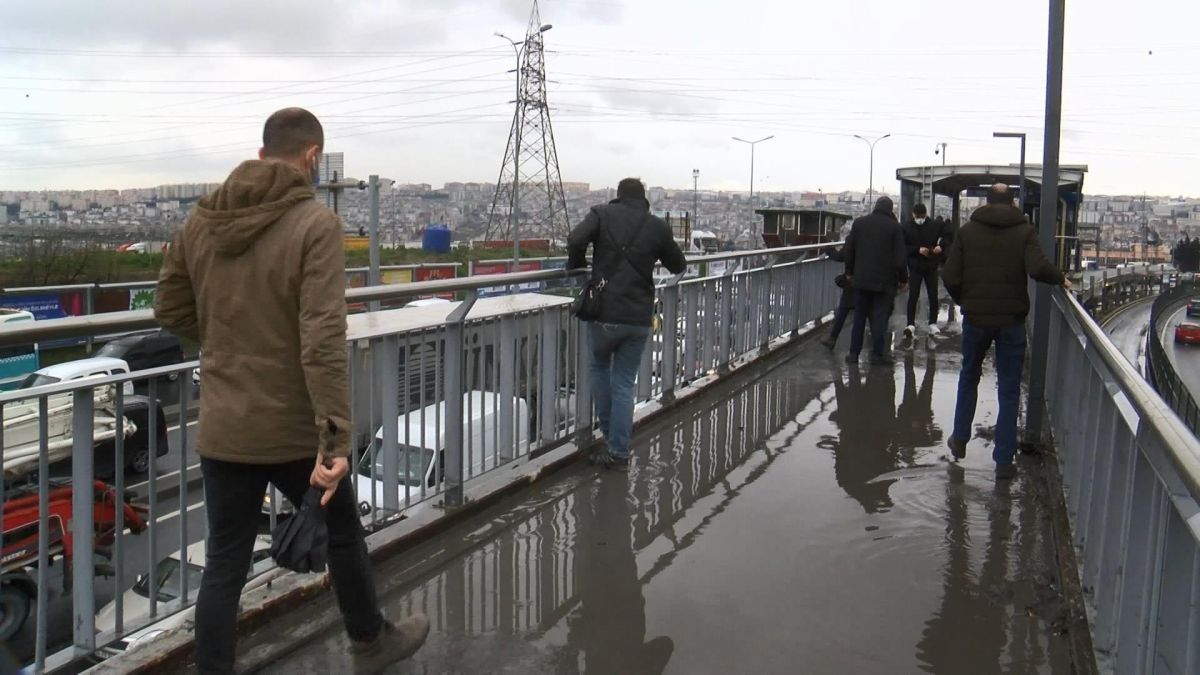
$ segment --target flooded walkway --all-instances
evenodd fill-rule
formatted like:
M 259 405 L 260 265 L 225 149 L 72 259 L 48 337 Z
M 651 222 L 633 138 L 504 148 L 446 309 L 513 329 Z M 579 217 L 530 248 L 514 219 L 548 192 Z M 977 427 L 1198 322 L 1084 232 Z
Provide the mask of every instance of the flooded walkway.
M 1061 609 L 1040 457 L 1019 457 L 1021 476 L 1010 484 L 994 482 L 989 449 L 995 409 L 992 373 L 981 384 L 977 437 L 962 465 L 950 464 L 944 442 L 953 414 L 959 359 L 953 339 L 928 350 L 898 351 L 896 368 L 851 367 L 813 341 L 770 369 L 761 368 L 635 435 L 636 460 L 628 475 L 578 465 L 377 569 L 387 612 L 396 617 L 423 610 L 434 624 L 428 643 L 414 659 L 386 669 L 387 673 L 965 673 L 1070 673 L 1068 642 L 1058 634 Z M 325 597 L 305 611 L 242 639 L 247 654 L 275 652 L 281 640 L 304 639 L 261 673 L 353 672 L 336 612 Z

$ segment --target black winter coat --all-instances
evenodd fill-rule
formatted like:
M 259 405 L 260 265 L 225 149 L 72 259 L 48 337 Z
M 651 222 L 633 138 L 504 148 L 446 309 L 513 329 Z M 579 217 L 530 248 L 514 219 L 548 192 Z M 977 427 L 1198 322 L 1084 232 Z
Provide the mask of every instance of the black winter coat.
M 1002 327 L 1024 322 L 1030 308 L 1027 286 L 1027 278 L 1050 284 L 1063 284 L 1064 274 L 1046 258 L 1038 241 L 1037 232 L 1017 207 L 1002 204 L 980 206 L 972 215 L 971 220 L 960 228 L 951 246 L 943 274 L 945 286 L 955 302 L 961 306 L 965 317 L 977 326 Z
M 910 267 L 925 270 L 934 269 L 943 258 L 951 240 L 946 236 L 942 222 L 933 218 L 926 218 L 924 224 L 919 224 L 912 217 L 903 225 L 906 249 Z M 942 254 L 936 255 L 932 252 L 934 248 L 939 246 L 943 248 Z M 919 250 L 923 247 L 929 249 L 928 256 L 921 256 Z
M 593 206 L 582 222 L 577 225 L 568 237 L 568 270 L 587 266 L 586 254 L 589 243 L 593 248 L 592 278 L 605 280 L 599 322 L 646 326 L 651 326 L 654 306 L 654 287 L 651 280 L 654 267 L 659 261 L 675 275 L 686 270 L 686 260 L 669 227 L 662 219 L 649 213 L 649 204 L 646 200 L 625 198 L 602 205 Z
M 907 283 L 908 277 L 907 257 L 902 229 L 891 212 L 876 209 L 872 214 L 856 219 L 847 238 L 844 252 L 846 274 L 852 277 L 853 287 L 857 289 L 878 292 L 895 290 L 899 284 Z

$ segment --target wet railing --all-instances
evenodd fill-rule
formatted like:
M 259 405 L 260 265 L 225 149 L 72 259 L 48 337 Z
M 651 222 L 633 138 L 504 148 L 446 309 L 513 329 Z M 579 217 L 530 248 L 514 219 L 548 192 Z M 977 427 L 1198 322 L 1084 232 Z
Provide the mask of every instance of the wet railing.
M 1047 399 L 1080 573 L 1098 662 L 1107 673 L 1200 673 L 1200 442 L 1109 340 L 1074 298 L 1056 289 L 1053 301 Z
M 40 673 L 82 660 L 95 660 L 182 623 L 195 598 L 203 565 L 204 503 L 194 439 L 198 423 L 187 419 L 204 375 L 198 362 L 163 368 L 0 393 L 0 500 L 6 504 L 0 543 L 5 555 L 0 627 L 18 658 Z M 478 288 L 562 281 L 587 272 L 559 270 L 422 282 L 348 290 L 347 302 L 372 303 L 447 293 L 466 294 L 463 301 L 354 315 L 347 322 L 354 436 L 353 453 L 355 488 L 365 524 L 376 529 L 425 509 L 461 504 L 472 480 L 500 476 L 506 468 L 569 441 L 587 443 L 593 435 L 585 333 L 570 315 L 570 297 L 535 293 L 478 299 Z M 656 329 L 643 359 L 636 395 L 638 404 L 671 397 L 690 381 L 754 357 L 776 339 L 791 335 L 832 310 L 838 295 L 832 280 L 840 266 L 818 255 L 826 245 L 705 256 L 704 262 L 726 262 L 723 275 L 692 279 L 668 278 L 656 290 Z M 0 346 L 155 328 L 152 312 L 139 311 L 42 321 L 0 329 Z M 264 536 L 256 543 L 251 585 L 264 584 L 272 567 Z M 260 532 L 266 534 L 288 505 L 269 490 L 261 515 Z

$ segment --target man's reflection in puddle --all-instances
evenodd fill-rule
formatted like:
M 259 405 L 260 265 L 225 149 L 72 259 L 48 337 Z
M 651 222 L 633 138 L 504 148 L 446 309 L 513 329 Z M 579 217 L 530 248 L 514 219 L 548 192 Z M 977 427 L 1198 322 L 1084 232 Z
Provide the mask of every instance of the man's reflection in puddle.
M 633 507 L 629 495 L 629 485 L 626 476 L 607 473 L 598 476 L 592 484 L 578 491 L 574 506 L 578 537 L 575 550 L 575 570 L 580 603 L 568 617 L 568 650 L 559 661 L 557 672 L 585 672 L 593 675 L 654 674 L 663 672 L 673 653 L 674 645 L 670 638 L 665 636 L 646 641 L 645 599 L 632 545 L 631 526 Z
M 838 439 L 826 438 L 820 445 L 834 451 L 835 481 L 848 495 L 858 501 L 867 514 L 888 511 L 893 505 L 887 491 L 894 480 L 872 482 L 874 478 L 897 469 L 897 459 L 893 443 L 896 420 L 894 370 L 889 368 L 874 366 L 867 369 L 865 381 L 858 366 L 850 365 L 844 381 L 840 369 L 835 367 L 833 374 L 837 406 L 829 417 L 839 428 Z

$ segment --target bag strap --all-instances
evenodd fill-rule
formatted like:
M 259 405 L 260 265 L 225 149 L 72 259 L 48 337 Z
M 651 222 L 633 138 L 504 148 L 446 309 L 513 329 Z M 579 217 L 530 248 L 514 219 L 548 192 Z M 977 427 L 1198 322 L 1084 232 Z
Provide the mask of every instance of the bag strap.
M 627 249 L 638 237 L 646 226 L 650 221 L 651 215 L 648 211 L 640 226 L 634 230 L 632 234 L 624 245 L 618 244 L 611 232 L 606 226 L 606 221 L 602 219 L 600 223 L 600 227 L 607 235 L 609 240 L 618 251 L 627 264 L 650 286 L 654 286 L 653 280 L 651 275 L 645 274 L 635 265 L 628 256 Z

